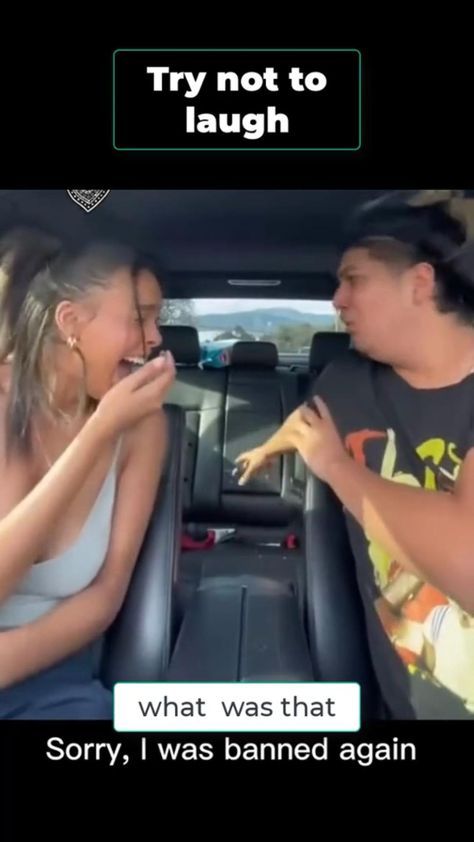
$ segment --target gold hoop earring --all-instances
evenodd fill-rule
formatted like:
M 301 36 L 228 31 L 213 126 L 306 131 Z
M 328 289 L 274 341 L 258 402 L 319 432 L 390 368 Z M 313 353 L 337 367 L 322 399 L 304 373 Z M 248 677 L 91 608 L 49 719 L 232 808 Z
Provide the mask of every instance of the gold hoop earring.
M 68 337 L 67 342 L 68 347 L 73 351 L 76 347 L 78 343 L 78 341 L 76 337 Z

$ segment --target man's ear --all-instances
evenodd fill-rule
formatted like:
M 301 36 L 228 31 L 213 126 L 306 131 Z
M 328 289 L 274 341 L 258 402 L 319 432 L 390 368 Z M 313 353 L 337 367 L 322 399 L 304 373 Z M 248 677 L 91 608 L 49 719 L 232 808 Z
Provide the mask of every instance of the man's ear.
M 424 304 L 433 300 L 435 289 L 435 271 L 433 266 L 427 262 L 420 262 L 411 268 L 412 277 L 413 303 L 419 306 Z

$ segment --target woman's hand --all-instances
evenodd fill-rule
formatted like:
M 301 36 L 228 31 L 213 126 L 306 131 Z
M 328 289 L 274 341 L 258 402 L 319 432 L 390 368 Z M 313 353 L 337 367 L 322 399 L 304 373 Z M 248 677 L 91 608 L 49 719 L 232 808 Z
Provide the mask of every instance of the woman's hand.
M 299 452 L 309 469 L 321 479 L 327 481 L 331 466 L 335 463 L 351 458 L 344 447 L 328 408 L 321 398 L 313 398 L 314 409 L 307 406 L 303 406 L 293 412 L 282 427 L 285 431 L 284 440 L 280 432 L 282 445 L 278 455 L 291 449 Z M 267 446 L 263 445 L 241 454 L 235 459 L 235 464 L 241 467 L 243 472 L 239 480 L 239 485 L 244 485 L 252 477 L 270 464 L 274 456 L 269 456 Z
M 245 485 L 254 475 L 262 470 L 271 463 L 271 459 L 267 455 L 263 447 L 258 447 L 241 454 L 236 458 L 235 463 L 242 472 L 238 482 L 240 486 Z
M 176 373 L 174 360 L 170 352 L 169 351 L 147 363 L 137 371 L 129 375 L 110 389 L 101 400 L 94 415 L 96 423 L 99 422 L 109 435 L 114 435 L 134 426 L 137 422 L 154 413 L 161 410 L 167 394 L 175 379 Z

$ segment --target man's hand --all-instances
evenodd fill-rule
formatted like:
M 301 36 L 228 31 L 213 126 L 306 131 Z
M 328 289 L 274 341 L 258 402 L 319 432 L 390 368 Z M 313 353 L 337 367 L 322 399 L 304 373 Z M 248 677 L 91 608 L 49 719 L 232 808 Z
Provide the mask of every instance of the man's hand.
M 307 406 L 300 407 L 299 416 L 295 421 L 292 432 L 294 444 L 309 469 L 321 479 L 327 481 L 333 465 L 351 458 L 345 449 L 331 415 L 327 406 L 321 398 L 313 398 L 314 409 Z

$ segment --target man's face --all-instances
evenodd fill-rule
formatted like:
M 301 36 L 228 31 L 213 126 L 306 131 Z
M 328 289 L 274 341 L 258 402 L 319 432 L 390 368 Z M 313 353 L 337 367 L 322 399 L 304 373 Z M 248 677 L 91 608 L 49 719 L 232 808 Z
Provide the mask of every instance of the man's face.
M 339 311 L 351 337 L 353 346 L 359 351 L 379 361 L 390 362 L 401 336 L 414 325 L 416 310 L 414 296 L 413 270 L 396 267 L 372 257 L 367 249 L 357 247 L 348 250 L 342 257 L 338 271 L 339 285 L 333 300 L 334 307 Z

